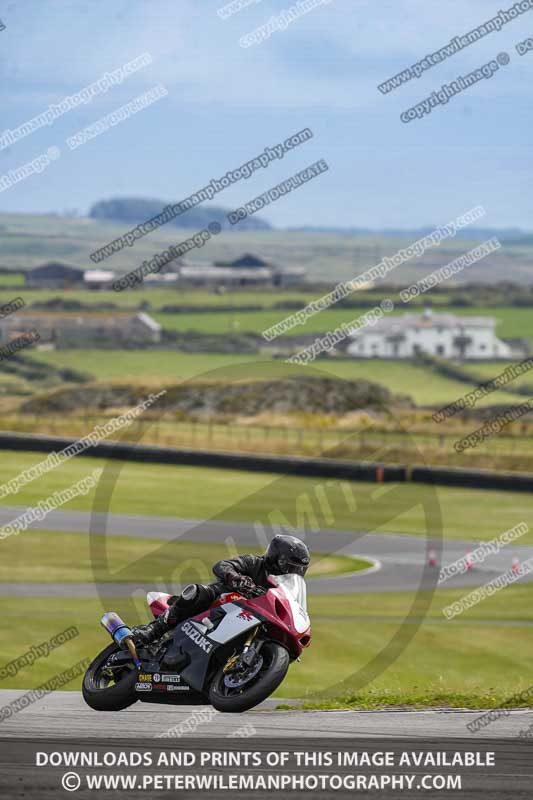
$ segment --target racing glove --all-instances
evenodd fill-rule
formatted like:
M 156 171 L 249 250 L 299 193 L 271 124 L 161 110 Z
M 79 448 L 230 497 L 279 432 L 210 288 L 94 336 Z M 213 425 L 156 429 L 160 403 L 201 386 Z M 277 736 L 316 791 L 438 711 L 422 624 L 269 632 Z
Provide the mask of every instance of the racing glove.
M 241 575 L 236 573 L 227 577 L 230 587 L 240 592 L 244 597 L 251 598 L 264 594 L 264 589 L 257 586 L 249 576 Z

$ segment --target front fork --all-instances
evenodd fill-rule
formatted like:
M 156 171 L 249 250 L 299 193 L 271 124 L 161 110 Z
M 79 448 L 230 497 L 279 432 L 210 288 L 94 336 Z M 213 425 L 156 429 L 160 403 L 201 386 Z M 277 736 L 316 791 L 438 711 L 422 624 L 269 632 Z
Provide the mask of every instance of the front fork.
M 251 630 L 244 644 L 242 652 L 240 654 L 236 653 L 229 657 L 223 669 L 224 674 L 228 674 L 237 664 L 240 660 L 245 666 L 249 667 L 253 662 L 255 657 L 259 652 L 263 642 L 259 640 L 254 647 L 253 645 L 256 636 L 262 626 L 258 625 Z

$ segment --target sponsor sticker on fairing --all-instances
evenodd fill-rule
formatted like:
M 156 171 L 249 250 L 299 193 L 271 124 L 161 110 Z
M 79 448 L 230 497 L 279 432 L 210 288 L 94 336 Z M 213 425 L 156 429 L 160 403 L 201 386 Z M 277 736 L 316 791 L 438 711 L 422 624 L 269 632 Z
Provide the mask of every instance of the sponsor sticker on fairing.
M 179 675 L 173 674 L 163 674 L 161 677 L 162 682 L 167 683 L 180 683 L 181 679 Z
M 139 692 L 148 692 L 152 691 L 152 683 L 146 682 L 137 682 L 135 685 L 135 690 Z
M 198 631 L 190 622 L 186 622 L 181 628 L 182 631 L 199 647 L 206 653 L 210 653 L 214 645 Z

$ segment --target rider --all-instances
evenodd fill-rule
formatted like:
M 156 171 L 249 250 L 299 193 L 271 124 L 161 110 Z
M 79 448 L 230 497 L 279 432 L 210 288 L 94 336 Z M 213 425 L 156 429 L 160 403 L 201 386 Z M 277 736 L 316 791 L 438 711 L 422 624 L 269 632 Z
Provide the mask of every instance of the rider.
M 290 535 L 279 534 L 272 539 L 264 555 L 258 556 L 247 554 L 231 559 L 221 560 L 214 564 L 213 571 L 218 581 L 208 585 L 192 584 L 185 587 L 179 596 L 171 598 L 173 602 L 165 613 L 149 624 L 134 629 L 135 641 L 141 645 L 147 645 L 154 642 L 179 623 L 208 609 L 219 595 L 230 590 L 235 590 L 244 596 L 250 598 L 264 593 L 269 588 L 268 575 L 296 574 L 304 576 L 310 563 L 310 555 L 307 546 L 299 539 Z

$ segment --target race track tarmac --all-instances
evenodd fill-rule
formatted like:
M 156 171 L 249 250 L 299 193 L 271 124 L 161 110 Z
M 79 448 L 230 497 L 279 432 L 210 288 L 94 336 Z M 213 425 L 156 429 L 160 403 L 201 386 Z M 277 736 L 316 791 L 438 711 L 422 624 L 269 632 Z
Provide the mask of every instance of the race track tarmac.
M 112 713 L 92 711 L 84 702 L 80 692 L 53 692 L 0 724 L 0 736 L 12 737 L 94 739 L 160 737 L 177 725 L 198 718 L 195 712 L 210 710 L 206 723 L 191 725 L 191 735 L 204 738 L 217 738 L 229 736 L 238 728 L 249 722 L 257 736 L 277 738 L 282 737 L 379 737 L 384 736 L 418 738 L 515 738 L 522 731 L 533 725 L 533 710 L 512 710 L 475 734 L 469 731 L 467 724 L 481 715 L 483 711 L 440 710 L 406 711 L 276 711 L 275 706 L 283 700 L 270 700 L 252 711 L 238 715 L 213 713 L 210 706 L 164 706 L 138 702 L 124 711 Z M 23 695 L 22 691 L 0 690 L 0 708 Z
M 427 568 L 429 545 L 424 537 L 400 534 L 352 532 L 327 529 L 305 536 L 311 551 L 317 553 L 362 556 L 372 560 L 375 566 L 368 571 L 327 578 L 308 579 L 308 587 L 310 594 L 346 594 L 358 592 L 375 592 L 415 590 L 421 586 L 432 588 L 436 580 L 436 568 Z M 147 517 L 118 514 L 97 515 L 76 511 L 56 511 L 47 515 L 46 520 L 32 524 L 30 528 L 86 534 L 91 530 L 105 533 L 109 536 L 120 536 L 167 541 L 178 539 L 206 543 L 226 544 L 231 552 L 245 552 L 248 547 L 263 546 L 252 524 L 223 522 L 218 520 L 199 521 L 160 517 Z M 180 586 L 156 587 L 134 585 L 126 582 L 118 583 L 107 582 L 97 585 L 90 583 L 69 584 L 33 583 L 24 585 L 24 595 L 48 597 L 69 595 L 78 597 L 115 596 L 130 595 L 136 591 L 154 588 L 176 593 Z M 471 570 L 450 579 L 443 584 L 446 588 L 479 586 L 511 569 L 513 556 L 521 562 L 533 557 L 533 547 L 510 544 L 499 553 L 490 556 Z M 445 542 L 439 564 L 448 564 L 462 558 L 480 543 L 464 540 Z M 0 526 L 7 525 L 21 509 L 1 507 L 0 512 Z M 0 595 L 20 594 L 21 584 L 3 582 L 0 586 Z M 533 581 L 532 573 L 520 578 L 520 582 Z

